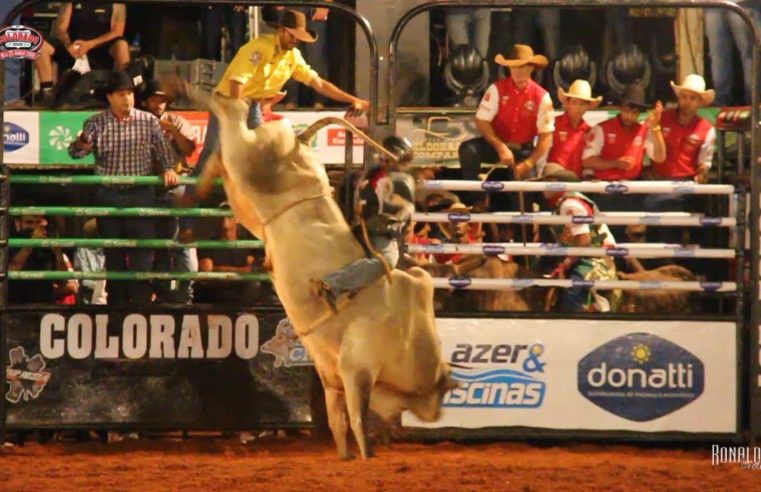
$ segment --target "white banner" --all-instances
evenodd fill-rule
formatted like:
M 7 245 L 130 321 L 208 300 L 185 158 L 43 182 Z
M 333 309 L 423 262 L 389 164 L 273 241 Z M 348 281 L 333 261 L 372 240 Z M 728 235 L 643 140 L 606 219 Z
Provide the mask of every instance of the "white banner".
M 345 131 L 341 126 L 331 125 L 319 131 L 312 141 L 311 147 L 318 159 L 324 164 L 342 164 L 345 160 Z M 327 117 L 336 117 L 343 118 L 345 112 L 339 111 L 304 112 L 295 111 L 293 112 L 277 112 L 287 118 L 293 126 L 294 130 L 297 134 L 319 119 Z M 358 164 L 362 163 L 363 141 L 355 136 L 353 153 L 354 163 Z
M 436 423 L 421 423 L 408 412 L 403 415 L 402 425 L 412 427 L 452 427 L 471 428 L 520 426 L 555 429 L 706 432 L 731 433 L 736 431 L 736 400 L 737 378 L 736 329 L 734 323 L 696 322 L 652 322 L 572 320 L 467 319 L 437 319 L 444 359 L 456 365 L 452 372 L 463 385 L 445 396 L 442 418 Z
M 30 111 L 5 111 L 4 116 L 3 141 L 4 142 L 3 155 L 3 162 L 7 164 L 39 164 L 40 160 L 39 155 L 40 146 L 39 137 L 39 113 Z

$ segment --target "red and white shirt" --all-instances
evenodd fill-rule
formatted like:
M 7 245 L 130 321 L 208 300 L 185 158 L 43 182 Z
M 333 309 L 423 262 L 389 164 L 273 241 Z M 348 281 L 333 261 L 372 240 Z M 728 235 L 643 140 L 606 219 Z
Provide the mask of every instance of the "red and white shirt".
M 716 134 L 715 129 L 711 123 L 702 117 L 696 117 L 687 125 L 680 125 L 678 121 L 678 110 L 674 109 L 663 112 L 661 118 L 661 127 L 667 150 L 666 159 L 661 163 L 651 163 L 657 175 L 662 178 L 675 179 L 690 178 L 696 176 L 698 166 L 711 167 L 713 157 Z M 646 148 L 648 155 L 652 160 L 654 136 L 652 132 L 648 132 L 648 143 Z
M 556 163 L 573 172 L 580 178 L 582 177 L 582 154 L 584 150 L 586 135 L 591 128 L 584 120 L 574 129 L 566 112 L 555 118 L 555 129 L 553 135 L 552 145 L 547 158 L 547 162 Z
M 630 157 L 634 163 L 633 167 L 629 169 L 614 169 L 594 170 L 594 175 L 596 179 L 608 181 L 631 180 L 638 178 L 641 173 L 648 127 L 640 123 L 636 123 L 630 127 L 625 127 L 618 116 L 601 123 L 592 128 L 588 135 L 582 156 L 582 160 L 591 157 L 599 157 L 606 160 L 615 160 L 624 157 Z
M 478 119 L 491 122 L 496 134 L 503 142 L 521 145 L 529 143 L 539 134 L 553 132 L 554 128 L 553 108 L 551 98 L 546 90 L 531 79 L 524 90 L 518 90 L 511 77 L 506 77 L 493 84 L 488 88 L 481 101 L 476 115 Z

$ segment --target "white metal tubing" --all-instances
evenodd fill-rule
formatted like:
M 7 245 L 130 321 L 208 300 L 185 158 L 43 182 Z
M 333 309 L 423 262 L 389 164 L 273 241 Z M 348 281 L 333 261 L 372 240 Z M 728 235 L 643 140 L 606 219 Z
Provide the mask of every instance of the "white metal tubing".
M 449 243 L 445 244 L 420 245 L 416 244 L 407 245 L 408 253 L 493 255 L 502 254 L 521 256 L 566 256 L 589 257 L 622 257 L 645 258 L 709 258 L 730 259 L 735 257 L 735 251 L 731 249 L 708 249 L 693 247 L 686 247 L 679 245 L 618 245 L 609 248 L 597 247 L 564 247 L 557 244 L 529 243 L 490 243 L 460 244 Z
M 432 279 L 435 288 L 439 289 L 498 290 L 513 290 L 531 287 L 551 287 L 568 288 L 580 286 L 604 290 L 620 289 L 625 290 L 654 290 L 658 289 L 678 291 L 735 292 L 736 288 L 736 282 L 707 282 L 685 281 L 639 281 L 617 280 L 597 280 L 545 279 L 486 279 L 462 277 L 458 278 L 449 278 L 437 277 Z
M 736 227 L 736 219 L 732 217 L 707 217 L 700 214 L 689 214 L 685 216 L 681 214 L 675 216 L 655 213 L 638 215 L 634 214 L 622 215 L 601 214 L 593 216 L 565 216 L 529 213 L 523 214 L 518 212 L 476 213 L 459 212 L 445 213 L 414 213 L 413 220 L 417 222 L 433 222 L 442 223 L 455 222 L 517 224 L 561 225 L 576 224 L 593 224 L 624 225 L 641 224 L 653 226 L 682 226 L 705 227 Z
M 431 180 L 421 182 L 420 187 L 427 190 L 474 191 L 499 192 L 509 192 L 576 191 L 586 193 L 627 194 L 661 193 L 715 195 L 730 195 L 734 193 L 734 185 L 699 185 L 691 181 L 624 181 L 614 182 L 600 181 L 578 182 L 500 181 Z

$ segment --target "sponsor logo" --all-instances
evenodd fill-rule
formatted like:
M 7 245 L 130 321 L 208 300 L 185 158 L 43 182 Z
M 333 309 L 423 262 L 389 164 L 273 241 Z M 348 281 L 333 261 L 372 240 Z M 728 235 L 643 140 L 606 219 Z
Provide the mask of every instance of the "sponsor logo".
M 58 151 L 62 151 L 66 150 L 71 142 L 75 140 L 77 137 L 71 129 L 61 125 L 57 125 L 48 132 L 48 142 L 51 147 Z
M 723 284 L 723 282 L 704 281 L 699 284 L 702 289 L 706 291 L 717 291 L 722 288 Z
M 592 280 L 576 279 L 572 279 L 572 286 L 575 287 L 581 287 L 590 288 L 594 287 L 596 281 Z
M 482 247 L 483 254 L 488 255 L 497 255 L 505 253 L 506 248 L 500 245 L 487 244 Z
M 628 248 L 618 247 L 612 247 L 614 248 L 610 248 L 606 249 L 606 255 L 610 256 L 619 257 L 628 256 L 629 254 L 629 250 Z
M 642 217 L 640 217 L 638 222 L 641 224 L 650 225 L 656 225 L 661 223 L 661 217 L 656 215 L 646 215 Z
M 628 192 L 628 186 L 622 183 L 609 183 L 605 188 L 606 193 L 613 194 L 622 194 Z
M 524 108 L 528 111 L 533 111 L 536 109 L 536 105 L 533 101 L 529 100 L 524 104 Z
M 546 384 L 542 379 L 542 374 L 547 363 L 540 360 L 545 350 L 544 345 L 540 343 L 531 344 L 457 344 L 449 360 L 459 368 L 453 372 L 453 377 L 460 382 L 460 386 L 447 394 L 444 399 L 443 406 L 453 408 L 539 408 L 544 400 L 546 392 Z
M 566 191 L 567 187 L 566 183 L 560 182 L 547 182 L 544 187 L 544 191 L 553 192 Z
M 27 401 L 38 398 L 51 376 L 50 372 L 45 370 L 46 366 L 46 362 L 39 353 L 31 357 L 27 356 L 23 347 L 19 346 L 9 350 L 9 364 L 6 368 L 6 379 L 10 387 L 6 395 L 6 399 L 12 403 L 18 403 L 22 400 Z
M 700 224 L 704 226 L 718 226 L 721 224 L 722 218 L 720 217 L 701 217 L 700 220 Z
M 559 138 L 560 136 L 560 141 L 566 141 L 567 139 L 567 131 L 564 131 L 562 130 L 558 132 Z
M 534 285 L 534 280 L 532 279 L 513 279 L 512 284 L 517 288 L 523 288 L 530 287 Z
M 592 351 L 579 361 L 577 375 L 578 391 L 587 399 L 604 410 L 631 421 L 644 422 L 653 420 L 678 410 L 696 399 L 704 392 L 704 366 L 701 360 L 677 344 L 648 333 L 632 333 L 612 340 Z
M 183 315 L 177 325 L 174 315 L 156 314 L 147 315 L 135 313 L 126 315 L 119 325 L 113 321 L 109 323 L 109 314 L 91 315 L 80 313 L 68 317 L 55 313 L 47 313 L 40 321 L 39 345 L 42 356 L 49 360 L 67 357 L 74 359 L 94 358 L 99 359 L 223 359 L 235 354 L 239 359 L 253 359 L 259 351 L 259 319 L 251 314 L 243 314 L 236 317 L 212 314 L 203 316 L 197 315 Z
M 43 41 L 42 37 L 35 29 L 21 25 L 14 25 L 5 27 L 0 29 L 0 60 L 11 59 L 23 59 L 34 60 L 39 57 L 39 51 L 42 45 Z
M 689 135 L 687 139 L 690 144 L 695 145 L 699 144 L 701 140 L 700 136 L 694 133 Z
M 691 181 L 679 181 L 675 182 L 672 182 L 673 187 L 673 193 L 684 194 L 690 194 L 694 193 L 695 189 L 695 183 Z
M 345 146 L 346 138 L 346 131 L 341 128 L 328 128 L 327 132 L 328 146 L 339 146 L 341 147 Z M 353 135 L 353 146 L 362 146 L 363 142 L 361 138 L 357 135 Z
M 590 224 L 594 223 L 595 219 L 594 216 L 572 216 L 571 219 L 571 223 L 576 224 Z
M 632 143 L 635 147 L 639 147 L 643 146 L 643 137 L 639 135 L 637 135 L 634 139 Z
M 288 367 L 313 365 L 313 361 L 310 358 L 306 350 L 299 340 L 291 323 L 288 318 L 284 318 L 278 324 L 276 328 L 276 334 L 270 339 L 264 342 L 261 347 L 261 352 L 275 356 L 275 360 L 272 365 L 277 368 L 283 366 Z
M 453 223 L 462 222 L 466 222 L 470 221 L 471 217 L 471 213 L 457 212 L 453 212 L 448 214 L 448 220 Z
M 694 257 L 695 255 L 695 250 L 694 248 L 686 247 L 678 247 L 673 250 L 673 252 L 675 257 Z
M 504 183 L 503 183 L 499 181 L 484 181 L 481 185 L 481 186 L 484 191 L 500 191 L 505 188 L 504 187 Z
M 20 126 L 10 122 L 4 122 L 3 134 L 4 150 L 6 152 L 12 152 L 21 149 L 29 143 L 29 132 Z
M 467 277 L 453 277 L 448 279 L 449 285 L 456 289 L 461 289 L 469 287 L 472 283 L 471 279 Z

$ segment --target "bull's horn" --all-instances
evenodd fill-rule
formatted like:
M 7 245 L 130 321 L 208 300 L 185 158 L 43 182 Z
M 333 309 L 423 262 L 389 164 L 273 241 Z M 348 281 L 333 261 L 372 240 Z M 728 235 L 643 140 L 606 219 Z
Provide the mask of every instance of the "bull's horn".
M 342 118 L 334 117 L 325 117 L 315 122 L 297 136 L 304 143 L 308 143 L 315 134 L 320 130 L 329 125 L 334 124 L 341 126 L 360 137 L 373 148 L 388 158 L 394 161 L 398 161 L 397 156 L 387 150 L 378 142 L 360 130 L 355 126 Z

